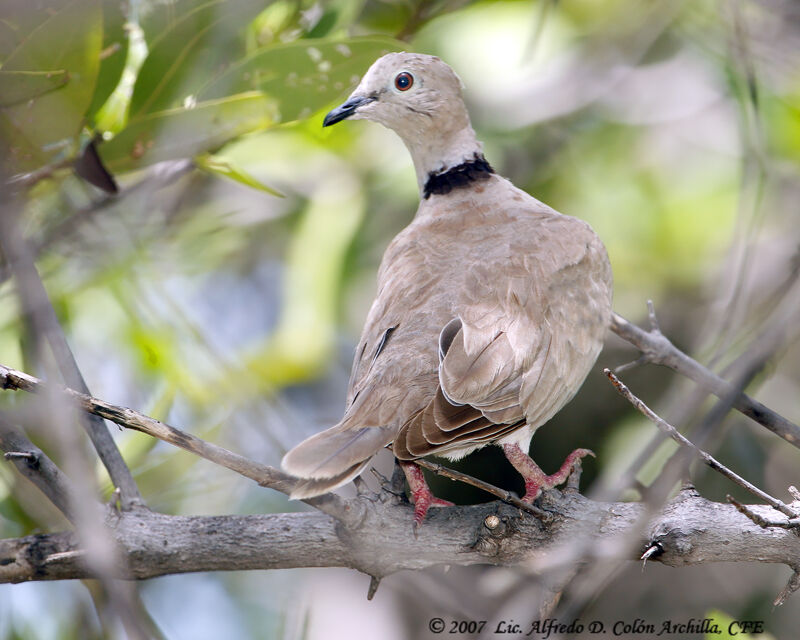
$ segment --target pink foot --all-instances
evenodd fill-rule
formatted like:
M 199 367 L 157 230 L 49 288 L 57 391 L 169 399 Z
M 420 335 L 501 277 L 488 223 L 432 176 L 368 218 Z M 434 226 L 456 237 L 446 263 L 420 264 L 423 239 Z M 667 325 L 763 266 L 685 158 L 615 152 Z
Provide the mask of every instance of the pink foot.
M 429 508 L 432 507 L 441 507 L 454 506 L 454 503 L 441 499 L 435 497 L 428 486 L 423 474 L 421 468 L 412 462 L 399 462 L 406 476 L 411 491 L 412 501 L 414 505 L 414 529 L 415 533 L 422 523 Z
M 542 490 L 554 488 L 566 481 L 577 463 L 585 456 L 596 456 L 590 449 L 577 449 L 569 454 L 558 471 L 550 476 L 546 475 L 530 457 L 517 444 L 504 444 L 503 449 L 508 460 L 522 476 L 525 482 L 526 493 L 521 500 L 530 504 L 541 494 Z

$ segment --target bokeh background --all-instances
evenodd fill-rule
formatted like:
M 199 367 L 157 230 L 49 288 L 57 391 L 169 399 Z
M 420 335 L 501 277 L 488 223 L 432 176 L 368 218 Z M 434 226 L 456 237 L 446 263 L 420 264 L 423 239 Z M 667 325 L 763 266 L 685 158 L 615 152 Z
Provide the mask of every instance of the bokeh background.
M 717 372 L 734 371 L 796 290 L 800 233 L 800 8 L 791 0 L 605 0 L 517 1 L 413 0 L 264 1 L 240 0 L 10 0 L 0 8 L 0 125 L 4 176 L 50 168 L 30 178 L 20 218 L 72 349 L 93 394 L 161 419 L 262 462 L 277 465 L 288 447 L 340 419 L 354 345 L 373 295 L 376 269 L 388 241 L 412 219 L 419 198 L 410 158 L 397 136 L 375 124 L 355 121 L 322 130 L 323 114 L 344 99 L 371 62 L 385 51 L 403 49 L 439 55 L 460 74 L 475 128 L 496 171 L 556 209 L 588 220 L 607 245 L 615 276 L 615 311 L 644 324 L 648 298 L 654 301 L 662 330 L 680 347 Z M 170 576 L 138 585 L 147 614 L 165 638 L 428 638 L 427 619 L 534 620 L 530 605 L 543 578 L 525 568 L 453 567 L 390 576 L 368 604 L 368 578 L 348 570 L 298 570 Z M 566 590 L 561 609 L 584 620 L 761 619 L 772 638 L 794 638 L 800 622 L 796 598 L 777 610 L 770 604 L 791 574 L 787 566 L 706 565 L 678 570 L 623 562 L 587 595 Z M 583 488 L 598 496 L 634 464 L 623 499 L 640 499 L 675 451 L 610 388 L 600 370 L 636 359 L 635 350 L 612 335 L 577 399 L 534 436 L 531 455 L 549 472 L 576 446 L 590 447 L 599 455 L 584 466 Z M 623 374 L 637 394 L 753 483 L 786 501 L 786 486 L 798 482 L 800 451 L 736 413 L 709 426 L 704 419 L 712 405 L 685 380 L 652 364 Z M 218 467 L 140 434 L 113 431 L 150 507 L 171 514 L 270 513 L 307 508 Z M 119 637 L 122 631 L 97 619 L 90 583 L 0 585 L 0 639 Z M 65 520 L 12 466 L 0 462 L 0 538 L 64 529 Z M 794 314 L 747 391 L 789 419 L 799 420 L 800 375 Z M 0 262 L 0 363 L 37 374 L 11 280 Z M 119 183 L 120 196 L 107 196 L 65 167 L 95 137 L 100 157 Z M 498 485 L 520 491 L 521 482 L 499 453 L 489 448 L 461 462 L 459 468 Z M 705 498 L 724 501 L 726 492 L 747 499 L 721 478 L 693 468 L 692 478 Z M 462 503 L 487 501 L 488 495 L 432 478 L 437 495 Z M 58 462 L 58 444 L 44 428 L 29 435 Z M 12 71 L 70 71 L 19 81 Z M 107 494 L 112 490 L 99 464 L 94 473 Z M 0 406 L 21 402 L 6 392 Z M 390 473 L 388 455 L 377 464 Z

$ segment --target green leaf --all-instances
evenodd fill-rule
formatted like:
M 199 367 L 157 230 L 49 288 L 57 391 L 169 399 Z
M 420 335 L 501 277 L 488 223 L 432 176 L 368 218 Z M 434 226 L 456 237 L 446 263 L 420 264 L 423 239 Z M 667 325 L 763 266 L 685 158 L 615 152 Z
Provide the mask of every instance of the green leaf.
M 334 7 L 332 8 L 328 7 L 319 20 L 307 34 L 307 38 L 322 38 L 328 35 L 338 22 L 338 10 Z
M 14 27 L 5 20 L 0 19 L 0 61 L 1 61 L 12 52 L 15 46 L 14 37 L 15 39 L 16 33 Z
M 106 167 L 114 173 L 166 160 L 191 157 L 204 152 L 213 151 L 234 138 L 266 127 L 274 123 L 275 108 L 271 100 L 256 91 L 221 99 L 199 103 L 195 107 L 173 109 L 149 114 L 133 121 L 109 142 L 103 144 L 98 150 Z
M 130 109 L 131 118 L 182 105 L 185 97 L 193 94 L 217 71 L 244 52 L 244 44 L 238 42 L 240 34 L 246 26 L 264 8 L 263 0 L 212 0 L 185 14 L 150 43 L 148 55 L 139 71 L 131 100 Z
M 214 174 L 220 175 L 244 185 L 270 194 L 279 197 L 285 197 L 282 193 L 264 184 L 247 172 L 230 161 L 210 154 L 201 154 L 195 158 L 195 163 L 198 168 Z
M 102 12 L 99 0 L 74 0 L 43 22 L 27 36 L 5 61 L 2 70 L 6 72 L 63 69 L 69 74 L 69 82 L 57 89 L 43 94 L 25 103 L 3 108 L 0 112 L 0 131 L 9 139 L 10 158 L 15 170 L 24 170 L 41 166 L 66 146 L 71 146 L 81 129 L 85 112 L 91 101 L 99 67 L 99 54 L 102 41 Z
M 407 44 L 385 37 L 366 37 L 349 39 L 303 40 L 261 49 L 234 64 L 200 91 L 198 97 L 205 100 L 249 90 L 258 90 L 276 99 L 282 122 L 303 118 L 325 106 L 354 87 L 359 78 L 376 58 L 388 52 L 407 48 Z
M 150 46 L 161 36 L 175 25 L 183 17 L 209 2 L 209 0 L 171 0 L 167 2 L 150 2 L 140 3 L 141 12 L 138 22 L 144 34 L 146 42 Z
M 8 71 L 0 70 L 0 108 L 19 104 L 40 96 L 64 85 L 70 80 L 66 70 L 42 71 Z
M 101 61 L 95 89 L 92 101 L 87 111 L 88 118 L 93 119 L 96 113 L 105 103 L 118 84 L 122 76 L 126 63 L 129 45 L 128 32 L 125 28 L 126 17 L 122 9 L 122 3 L 118 0 L 103 0 L 103 41 L 100 55 Z
M 62 9 L 71 0 L 37 0 L 33 2 L 24 0 L 14 1 L 6 0 L 0 3 L 0 60 L 4 60 L 9 55 L 22 43 L 24 39 L 52 15 Z
M 308 38 L 322 38 L 327 36 L 331 36 L 340 31 L 349 32 L 348 27 L 358 20 L 358 18 L 362 13 L 367 0 L 329 0 L 323 4 L 324 12 L 317 24 L 310 30 L 306 36 Z

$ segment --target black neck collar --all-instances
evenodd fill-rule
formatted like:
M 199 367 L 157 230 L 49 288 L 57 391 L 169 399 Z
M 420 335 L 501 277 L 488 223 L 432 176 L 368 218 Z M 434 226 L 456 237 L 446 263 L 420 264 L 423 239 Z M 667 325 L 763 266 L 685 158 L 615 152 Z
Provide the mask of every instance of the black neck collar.
M 440 173 L 430 173 L 423 189 L 423 198 L 427 199 L 432 195 L 444 195 L 455 189 L 469 186 L 474 182 L 487 180 L 494 171 L 481 153 L 475 153 L 473 159 L 448 169 Z

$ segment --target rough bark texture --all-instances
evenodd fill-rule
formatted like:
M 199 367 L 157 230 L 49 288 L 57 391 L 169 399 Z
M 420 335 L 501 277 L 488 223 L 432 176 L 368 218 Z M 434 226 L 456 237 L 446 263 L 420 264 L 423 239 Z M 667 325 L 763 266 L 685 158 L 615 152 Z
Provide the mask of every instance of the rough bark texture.
M 320 511 L 246 516 L 187 517 L 158 514 L 143 508 L 108 515 L 107 523 L 128 564 L 119 568 L 119 577 L 139 579 L 184 572 L 307 567 L 349 567 L 380 578 L 403 569 L 418 569 L 441 564 L 466 565 L 480 563 L 508 565 L 543 562 L 550 565 L 563 554 L 565 563 L 574 558 L 576 545 L 591 550 L 589 557 L 617 555 L 620 560 L 637 559 L 645 549 L 657 547 L 649 559 L 673 566 L 722 561 L 758 561 L 800 566 L 800 538 L 788 529 L 760 527 L 730 505 L 709 502 L 688 487 L 647 522 L 645 506 L 639 503 L 603 503 L 591 501 L 573 490 L 547 492 L 540 504 L 554 515 L 548 524 L 501 502 L 432 510 L 416 538 L 412 533 L 411 507 L 386 496 L 362 496 L 346 502 L 353 515 L 347 526 Z M 0 541 L 0 582 L 85 578 L 91 576 L 74 533 L 63 532 Z M 774 520 L 777 512 L 761 505 L 750 508 Z

